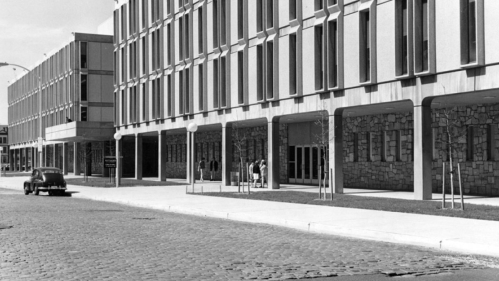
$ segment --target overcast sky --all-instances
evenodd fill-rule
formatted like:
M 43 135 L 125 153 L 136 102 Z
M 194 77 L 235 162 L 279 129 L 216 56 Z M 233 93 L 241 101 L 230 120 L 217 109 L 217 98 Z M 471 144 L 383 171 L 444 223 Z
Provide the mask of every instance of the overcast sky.
M 60 47 L 70 39 L 71 32 L 96 33 L 99 25 L 112 16 L 115 0 L 0 0 L 0 62 L 6 62 L 31 68 L 44 59 L 43 54 Z M 21 75 L 22 69 L 9 66 L 0 68 L 0 124 L 8 124 L 8 111 L 7 86 L 14 81 L 17 75 Z

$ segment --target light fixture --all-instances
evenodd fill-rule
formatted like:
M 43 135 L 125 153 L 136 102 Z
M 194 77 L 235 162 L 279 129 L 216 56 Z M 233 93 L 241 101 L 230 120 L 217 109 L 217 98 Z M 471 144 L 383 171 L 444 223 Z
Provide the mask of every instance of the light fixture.
M 393 110 L 395 108 L 391 107 L 387 107 L 384 109 L 389 110 Z
M 484 96 L 483 99 L 494 99 L 497 97 L 491 96 Z
M 120 140 L 122 138 L 122 134 L 121 136 L 120 132 L 116 132 L 114 135 L 114 139 L 116 140 Z

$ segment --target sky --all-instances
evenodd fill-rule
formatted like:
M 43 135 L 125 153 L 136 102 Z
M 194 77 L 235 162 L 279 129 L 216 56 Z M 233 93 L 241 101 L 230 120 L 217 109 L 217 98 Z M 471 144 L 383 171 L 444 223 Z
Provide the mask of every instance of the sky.
M 48 53 L 68 42 L 72 32 L 91 33 L 97 33 L 97 27 L 113 15 L 115 0 L 0 0 L 0 62 L 4 62 L 21 65 L 27 68 L 31 69 L 44 59 L 44 53 Z M 8 123 L 8 108 L 7 91 L 8 85 L 24 72 L 21 68 L 9 66 L 0 67 L 0 125 Z

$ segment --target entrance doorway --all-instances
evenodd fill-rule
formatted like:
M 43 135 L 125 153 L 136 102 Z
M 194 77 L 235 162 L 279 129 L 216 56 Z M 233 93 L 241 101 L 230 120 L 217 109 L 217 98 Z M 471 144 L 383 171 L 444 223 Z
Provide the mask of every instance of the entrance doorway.
M 323 148 L 319 149 L 317 146 L 311 145 L 297 145 L 295 146 L 289 146 L 288 169 L 289 183 L 308 184 L 318 184 L 319 178 L 319 170 L 324 168 L 324 161 L 321 161 L 321 156 L 323 152 Z

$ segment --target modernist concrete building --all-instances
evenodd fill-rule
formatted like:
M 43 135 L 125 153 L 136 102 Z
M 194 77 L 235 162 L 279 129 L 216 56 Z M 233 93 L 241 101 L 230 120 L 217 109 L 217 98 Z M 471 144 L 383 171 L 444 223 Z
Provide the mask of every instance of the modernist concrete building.
M 103 174 L 107 172 L 103 167 L 103 156 L 107 153 L 106 148 L 115 143 L 111 141 L 114 132 L 112 108 L 113 78 L 113 53 L 112 36 L 78 33 L 74 33 L 69 43 L 64 44 L 63 47 L 48 55 L 45 60 L 38 64 L 28 73 L 10 85 L 8 91 L 9 142 L 11 153 L 11 165 L 16 171 L 22 169 L 29 162 L 44 166 L 61 167 L 65 173 L 71 172 L 78 174 L 86 168 L 81 165 L 87 164 L 87 173 Z M 41 160 L 38 151 L 39 144 L 43 146 Z M 42 142 L 38 141 L 41 136 Z
M 8 126 L 6 125 L 0 125 L 0 167 L 3 168 L 9 165 L 9 155 L 8 134 Z
M 461 133 L 455 155 L 461 166 L 463 184 L 467 194 L 499 195 L 498 133 L 499 95 L 499 38 L 495 31 L 499 23 L 499 0 L 245 0 L 121 0 L 116 4 L 114 45 L 115 67 L 115 128 L 125 137 L 117 143 L 123 146 L 124 173 L 139 178 L 147 174 L 161 179 L 188 177 L 191 151 L 197 158 L 216 159 L 222 164 L 217 176 L 229 185 L 229 173 L 236 170 L 237 145 L 243 139 L 243 160 L 266 159 L 269 166 L 269 188 L 278 188 L 281 183 L 316 183 L 319 179 L 319 169 L 325 167 L 334 192 L 342 192 L 344 187 L 355 187 L 414 191 L 415 199 L 431 199 L 431 193 L 442 190 L 442 164 L 447 158 L 444 110 L 452 110 L 451 119 L 459 122 Z M 194 152 L 188 145 L 187 125 L 192 122 L 199 126 Z M 325 128 L 326 147 L 317 138 Z M 319 160 L 324 149 L 328 156 L 327 162 Z M 315 125 L 325 115 L 326 126 Z

